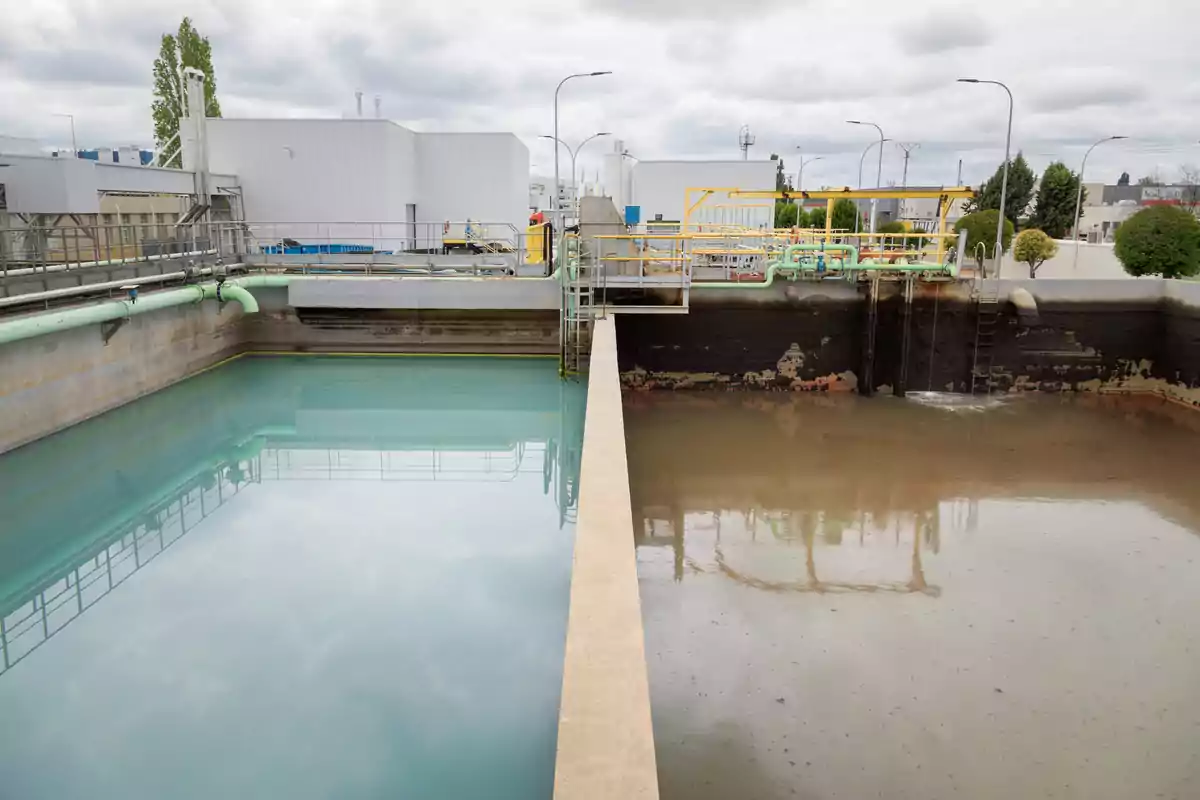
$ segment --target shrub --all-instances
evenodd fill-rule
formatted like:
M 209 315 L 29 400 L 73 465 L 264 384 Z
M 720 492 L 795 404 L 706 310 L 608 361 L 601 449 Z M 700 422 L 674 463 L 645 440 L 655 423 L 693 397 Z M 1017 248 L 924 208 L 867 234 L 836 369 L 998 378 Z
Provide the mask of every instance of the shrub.
M 993 253 L 999 217 L 999 211 L 992 209 L 969 214 L 956 221 L 955 232 L 967 231 L 967 239 L 966 246 L 968 254 L 976 258 L 979 269 L 983 269 L 983 260 L 978 257 L 979 244 L 983 244 L 988 257 Z M 1006 218 L 1004 222 L 1004 228 L 1001 246 L 1005 252 L 1009 249 L 1012 241 L 1014 229 L 1012 221 Z
M 1027 229 L 1017 235 L 1013 251 L 1014 257 L 1017 261 L 1025 263 L 1030 267 L 1030 278 L 1036 278 L 1037 271 L 1044 262 L 1054 256 L 1058 250 L 1058 245 L 1049 235 L 1038 229 Z
M 1189 212 L 1176 206 L 1159 205 L 1141 209 L 1117 228 L 1115 239 L 1115 253 L 1129 275 L 1159 275 L 1168 278 L 1193 276 L 1200 272 L 1200 222 Z

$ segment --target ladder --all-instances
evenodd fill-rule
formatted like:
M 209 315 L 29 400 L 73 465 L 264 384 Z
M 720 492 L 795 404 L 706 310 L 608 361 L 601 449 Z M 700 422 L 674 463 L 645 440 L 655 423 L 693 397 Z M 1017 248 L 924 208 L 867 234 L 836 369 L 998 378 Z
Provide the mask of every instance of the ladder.
M 581 241 L 577 235 L 567 235 L 563 240 L 563 252 L 560 258 L 560 278 L 562 285 L 560 316 L 560 375 L 564 377 L 581 374 L 586 371 L 595 312 L 595 271 L 586 264 L 581 251 Z
M 989 282 L 979 278 L 973 295 L 976 302 L 977 322 L 970 390 L 971 394 L 990 394 L 994 384 L 993 352 L 996 330 L 1000 319 L 1001 305 L 999 301 L 1000 284 L 998 279 L 993 279 Z

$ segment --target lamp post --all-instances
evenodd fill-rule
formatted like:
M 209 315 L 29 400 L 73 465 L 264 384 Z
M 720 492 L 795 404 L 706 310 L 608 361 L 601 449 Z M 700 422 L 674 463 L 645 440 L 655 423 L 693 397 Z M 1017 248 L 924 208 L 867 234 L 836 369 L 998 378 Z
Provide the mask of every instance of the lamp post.
M 72 139 L 72 149 L 74 157 L 78 157 L 78 152 L 76 139 L 74 115 L 66 113 L 55 113 L 54 116 L 59 117 L 64 117 L 70 119 L 70 124 Z
M 878 144 L 882 148 L 882 144 L 891 139 L 883 139 L 878 142 L 873 142 L 865 148 L 860 159 L 857 188 L 862 189 L 862 177 L 863 165 L 866 156 L 870 149 Z M 858 202 L 856 199 L 856 222 L 855 233 L 859 232 L 861 214 L 858 208 Z
M 861 125 L 874 127 L 878 132 L 880 137 L 879 141 L 880 147 L 877 169 L 877 173 L 876 188 L 880 188 L 882 168 L 883 143 L 886 142 L 882 128 L 878 125 L 874 123 L 857 120 L 846 120 L 850 124 Z M 868 233 L 874 233 L 876 226 L 877 207 L 878 199 L 872 197 L 871 204 L 871 212 L 869 229 Z
M 556 231 L 558 240 L 561 245 L 563 235 L 562 233 L 564 217 L 562 213 L 559 194 L 560 187 L 559 155 L 557 145 L 555 151 L 554 166 L 555 167 L 553 201 L 552 207 L 557 227 Z M 577 73 L 566 76 L 557 85 L 554 96 L 554 125 L 553 138 L 559 142 L 559 125 L 558 100 L 560 91 L 563 85 L 570 80 L 575 78 L 603 76 L 611 74 L 611 71 L 594 71 L 587 73 Z M 562 249 L 558 248 L 560 254 Z
M 576 159 L 583 146 L 595 138 L 611 135 L 611 132 L 596 132 L 583 140 L 573 149 L 565 142 L 553 136 L 547 135 L 543 135 L 538 138 L 553 140 L 559 145 L 566 147 L 571 157 L 571 176 L 572 186 L 575 190 L 576 198 L 576 204 L 578 204 L 578 188 L 576 182 Z
M 994 256 L 996 263 L 996 279 L 1000 276 L 1003 255 L 1002 238 L 1004 228 L 1006 195 L 1008 182 L 1013 110 L 1014 105 L 1011 91 L 1007 85 L 999 81 L 985 80 L 974 78 L 959 78 L 958 82 L 974 84 L 989 84 L 999 86 L 1006 91 L 1009 101 L 1009 110 L 1001 191 L 999 202 L 999 215 L 996 238 Z M 1016 209 L 1018 215 L 1022 210 Z
M 809 163 L 819 160 L 823 160 L 824 156 L 818 156 L 802 161 L 799 169 L 797 191 L 802 191 L 803 168 Z
M 1081 215 L 1081 205 L 1084 175 L 1087 160 L 1093 149 L 1106 142 L 1125 139 L 1129 137 L 1117 135 L 1107 137 L 1096 142 L 1086 151 L 1082 162 L 1078 180 L 1077 200 L 1073 220 L 1072 232 L 1074 240 L 1073 271 L 1077 266 L 1079 251 L 1079 232 L 1078 227 Z

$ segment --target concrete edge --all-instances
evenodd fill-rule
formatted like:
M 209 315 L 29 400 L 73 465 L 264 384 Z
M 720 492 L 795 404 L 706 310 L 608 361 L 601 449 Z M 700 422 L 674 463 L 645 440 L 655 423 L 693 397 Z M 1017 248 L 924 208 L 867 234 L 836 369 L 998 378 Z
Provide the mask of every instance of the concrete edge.
M 596 321 L 593 334 L 567 634 L 558 732 L 554 800 L 657 800 L 659 794 L 637 573 L 614 320 L 609 318 Z

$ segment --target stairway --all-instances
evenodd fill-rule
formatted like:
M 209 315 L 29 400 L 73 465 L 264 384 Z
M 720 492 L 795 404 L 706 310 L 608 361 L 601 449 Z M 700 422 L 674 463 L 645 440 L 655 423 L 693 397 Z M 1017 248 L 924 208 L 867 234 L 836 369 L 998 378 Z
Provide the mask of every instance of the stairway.
M 977 307 L 977 326 L 971 380 L 971 394 L 990 394 L 994 384 L 993 352 L 995 335 L 1002 309 L 999 300 L 999 281 L 991 281 L 991 288 L 987 288 L 986 283 L 975 295 Z
M 590 350 L 592 326 L 595 316 L 595 270 L 588 265 L 582 256 L 580 239 L 573 234 L 563 238 L 563 252 L 560 259 L 561 266 L 562 295 L 560 315 L 560 373 L 563 377 L 585 373 Z

